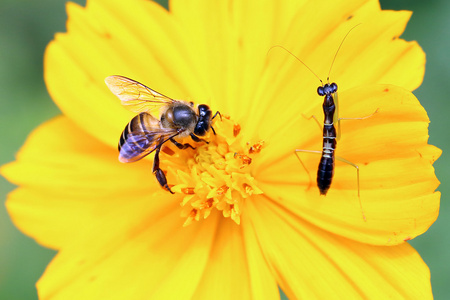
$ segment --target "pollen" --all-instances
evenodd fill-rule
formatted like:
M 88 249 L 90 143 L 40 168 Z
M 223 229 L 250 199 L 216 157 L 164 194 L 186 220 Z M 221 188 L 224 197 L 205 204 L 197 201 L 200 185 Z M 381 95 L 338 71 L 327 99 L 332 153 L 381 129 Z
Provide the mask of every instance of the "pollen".
M 203 144 L 192 150 L 194 154 L 188 158 L 184 165 L 188 167 L 177 168 L 175 182 L 179 183 L 172 187 L 173 192 L 183 194 L 181 204 L 182 208 L 181 217 L 185 218 L 184 226 L 188 226 L 194 222 L 205 219 L 215 210 L 219 211 L 223 217 L 232 219 L 236 224 L 240 224 L 241 208 L 244 201 L 253 195 L 262 194 L 255 179 L 252 175 L 252 163 L 257 158 L 258 154 L 263 148 L 263 142 L 255 142 L 244 141 L 241 132 L 241 126 L 226 117 L 213 123 L 217 135 L 210 134 L 209 144 Z

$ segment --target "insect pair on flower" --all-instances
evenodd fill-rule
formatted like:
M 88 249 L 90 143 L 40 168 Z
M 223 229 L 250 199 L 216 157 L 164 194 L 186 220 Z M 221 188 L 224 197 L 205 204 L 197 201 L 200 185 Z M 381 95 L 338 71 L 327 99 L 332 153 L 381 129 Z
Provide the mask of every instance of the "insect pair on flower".
M 122 76 L 108 76 L 105 81 L 110 90 L 121 100 L 123 105 L 132 111 L 139 113 L 128 124 L 122 134 L 119 143 L 119 161 L 127 163 L 139 160 L 151 153 L 155 152 L 153 171 L 160 185 L 169 192 L 173 193 L 168 184 L 164 173 L 159 166 L 159 154 L 164 143 L 169 141 L 176 145 L 179 149 L 194 148 L 190 143 L 181 144 L 174 138 L 181 138 L 189 136 L 196 142 L 209 142 L 199 137 L 205 136 L 210 129 L 216 134 L 212 125 L 212 121 L 217 115 L 221 116 L 219 110 L 213 115 L 209 106 L 202 104 L 195 106 L 193 102 L 172 99 L 159 93 L 136 81 Z M 270 51 L 277 47 L 284 49 L 296 58 L 318 78 L 321 84 L 317 89 L 318 96 L 324 96 L 323 109 L 324 113 L 323 132 L 323 142 L 322 151 L 296 149 L 295 153 L 304 167 L 298 153 L 304 152 L 321 154 L 317 175 L 317 185 L 321 195 L 326 195 L 330 187 L 334 173 L 335 161 L 335 149 L 340 133 L 336 131 L 335 124 L 340 122 L 337 111 L 337 83 L 330 83 L 328 79 L 326 84 L 302 61 L 288 50 L 281 46 L 275 46 L 268 50 Z M 345 159 L 338 157 L 336 158 L 355 167 L 357 172 L 358 197 L 362 214 L 365 219 L 360 199 L 359 184 L 359 166 Z M 335 55 L 330 67 L 330 72 L 340 48 L 348 35 L 358 24 L 349 30 L 343 39 Z M 155 118 L 150 112 L 160 110 L 160 119 Z M 369 118 L 378 111 L 375 111 L 372 115 L 360 118 L 351 118 L 359 120 Z

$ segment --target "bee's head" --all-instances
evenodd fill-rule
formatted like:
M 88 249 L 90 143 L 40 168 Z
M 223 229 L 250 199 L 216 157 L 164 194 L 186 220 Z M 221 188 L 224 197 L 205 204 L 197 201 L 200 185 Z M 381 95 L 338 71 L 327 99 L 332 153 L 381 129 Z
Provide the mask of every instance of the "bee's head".
M 211 126 L 211 119 L 212 113 L 209 107 L 210 106 L 208 106 L 204 104 L 200 104 L 202 105 L 198 105 L 198 121 L 194 130 L 194 134 L 198 136 L 204 136 L 209 130 Z

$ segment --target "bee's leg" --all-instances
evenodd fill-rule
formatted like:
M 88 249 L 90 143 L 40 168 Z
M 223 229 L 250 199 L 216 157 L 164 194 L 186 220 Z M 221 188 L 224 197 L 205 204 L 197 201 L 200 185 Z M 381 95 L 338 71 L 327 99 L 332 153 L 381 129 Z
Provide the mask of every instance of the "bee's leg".
M 212 116 L 211 120 L 212 120 L 218 115 L 219 115 L 221 120 L 222 120 L 222 116 L 220 112 L 218 111 Z M 216 135 L 216 133 L 212 125 L 210 127 L 212 130 L 214 135 Z
M 212 121 L 218 114 L 220 117 L 222 121 L 222 116 L 220 112 L 218 110 L 213 116 L 211 119 Z
M 196 142 L 206 142 L 204 143 L 209 144 L 209 142 L 203 139 L 201 139 L 196 136 L 192 133 L 190 135 L 192 139 Z
M 157 149 L 156 148 L 152 172 L 155 174 L 156 178 L 161 186 L 168 191 L 173 194 L 175 193 L 173 192 L 172 192 L 169 186 L 168 186 L 166 177 L 164 173 L 159 167 L 159 153 L 161 149 L 161 146 L 160 146 Z
M 178 142 L 172 138 L 170 138 L 170 141 L 174 144 L 180 149 L 183 150 L 189 147 L 192 149 L 195 149 L 195 147 L 194 147 L 188 143 L 182 144 Z

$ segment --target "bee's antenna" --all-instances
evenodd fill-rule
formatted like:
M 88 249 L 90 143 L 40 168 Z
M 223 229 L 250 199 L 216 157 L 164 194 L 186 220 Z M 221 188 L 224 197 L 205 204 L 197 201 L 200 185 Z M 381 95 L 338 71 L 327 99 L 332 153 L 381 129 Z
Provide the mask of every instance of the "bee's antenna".
M 331 64 L 327 78 L 327 80 L 328 82 L 330 77 L 331 71 L 337 56 L 345 40 L 352 30 L 356 28 L 358 26 L 362 24 L 363 23 L 360 23 L 356 25 L 349 30 L 342 40 L 336 52 Z
M 275 48 L 280 48 L 284 50 L 290 54 L 307 68 L 310 72 L 316 76 L 323 86 L 323 83 L 319 76 L 309 67 L 300 59 L 294 54 L 290 51 L 284 47 L 280 45 L 276 45 L 274 46 L 273 46 L 268 50 L 267 55 L 268 56 L 271 50 L 273 50 Z

